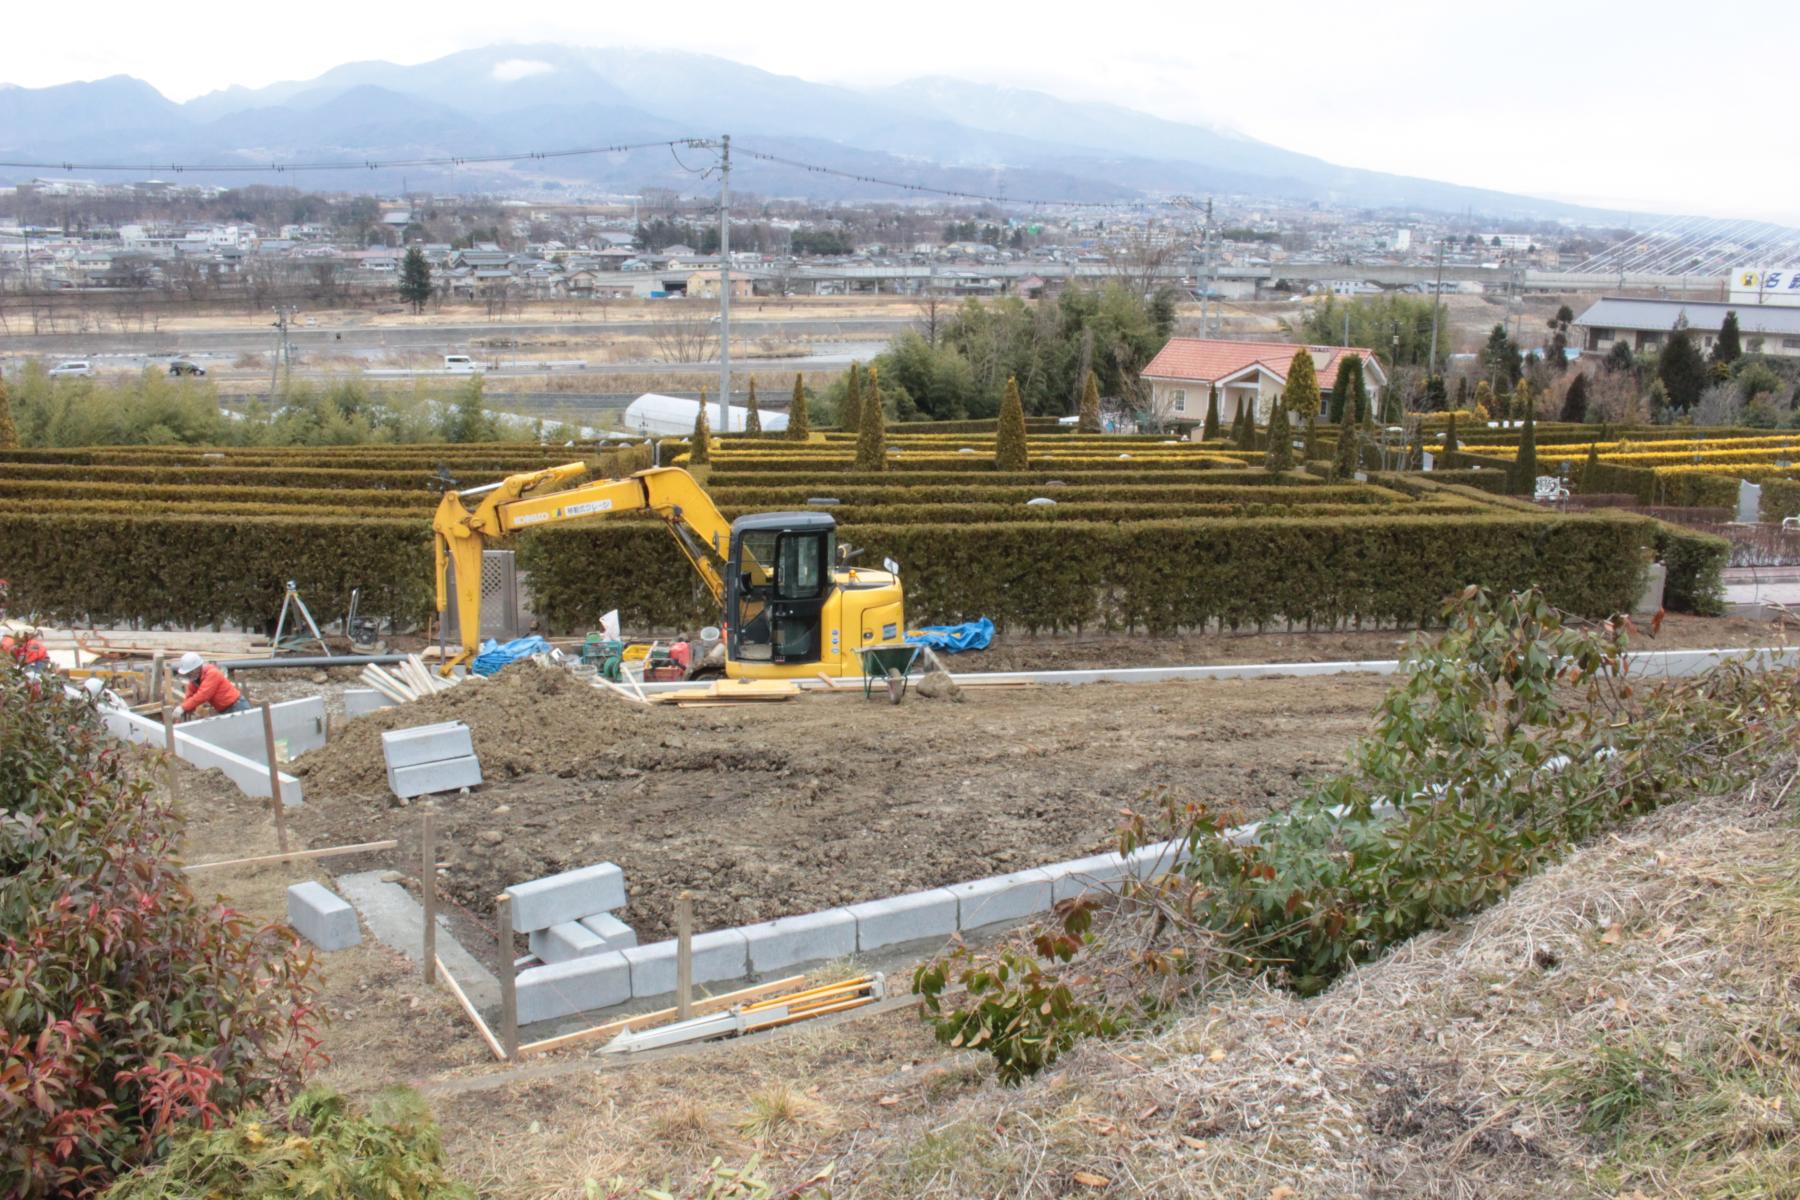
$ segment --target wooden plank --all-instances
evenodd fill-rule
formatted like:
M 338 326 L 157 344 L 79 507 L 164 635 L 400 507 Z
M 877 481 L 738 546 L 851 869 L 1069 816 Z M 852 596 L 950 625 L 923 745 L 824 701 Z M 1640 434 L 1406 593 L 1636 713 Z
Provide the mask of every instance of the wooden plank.
M 602 1038 L 608 1038 L 628 1029 L 636 1029 L 666 1022 L 677 1018 L 678 1008 L 671 1007 L 642 1014 L 625 1017 L 594 1027 L 523 1045 L 519 1049 L 520 1057 L 550 1052 L 571 1045 Z M 804 975 L 797 975 L 744 988 L 692 1002 L 694 1015 L 702 1015 L 734 1007 L 742 1000 L 769 995 L 804 983 Z
M 393 838 L 378 841 L 311 850 L 292 851 L 274 854 L 214 861 L 183 866 L 184 873 L 224 867 L 258 865 L 277 862 L 315 859 L 391 849 L 398 844 Z
M 509 1056 L 487 1025 L 442 961 L 438 958 L 435 962 L 436 971 L 475 1026 L 478 1033 L 498 1060 L 507 1061 Z
M 502 1011 L 502 1039 L 508 1056 L 516 1055 L 518 1048 L 518 1033 L 516 991 L 516 970 L 511 898 L 503 894 L 495 898 L 495 917 Z
M 693 902 L 691 893 L 684 891 L 677 897 L 676 914 L 677 938 L 677 1001 L 678 1019 L 685 1020 L 692 1016 L 692 946 Z

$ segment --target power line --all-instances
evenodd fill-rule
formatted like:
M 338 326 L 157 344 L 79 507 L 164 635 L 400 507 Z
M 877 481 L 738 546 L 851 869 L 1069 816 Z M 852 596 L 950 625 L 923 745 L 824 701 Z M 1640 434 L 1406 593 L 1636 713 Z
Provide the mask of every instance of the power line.
M 1116 203 L 1131 203 L 1131 200 L 1087 201 L 1013 197 L 942 188 L 901 181 L 823 166 L 738 146 L 737 151 L 740 155 L 812 173 L 898 189 L 952 198 L 1026 207 L 1053 207 L 1086 208 L 1101 207 Z
M 263 164 L 139 163 L 134 164 L 18 161 L 0 160 L 0 167 L 37 170 L 196 173 L 280 173 L 337 170 L 372 170 L 423 167 L 443 167 L 571 158 L 677 146 L 699 147 L 710 143 L 708 139 L 677 138 L 649 142 L 489 155 L 456 155 L 430 158 L 332 161 Z

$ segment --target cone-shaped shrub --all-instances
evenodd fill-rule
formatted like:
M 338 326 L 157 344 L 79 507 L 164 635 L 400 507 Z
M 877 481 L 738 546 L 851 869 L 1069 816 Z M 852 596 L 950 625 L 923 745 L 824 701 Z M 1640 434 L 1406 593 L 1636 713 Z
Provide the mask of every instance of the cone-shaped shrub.
M 1098 380 L 1094 372 L 1089 371 L 1086 376 L 1079 410 L 1077 428 L 1080 433 L 1098 433 L 1102 430 Z
M 1275 473 L 1291 470 L 1294 465 L 1289 422 L 1284 403 L 1279 399 L 1272 410 L 1268 430 L 1268 447 L 1265 460 L 1268 470 Z
M 808 408 L 801 375 L 797 373 L 794 382 L 792 398 L 790 404 L 788 425 L 786 430 L 788 440 L 806 441 L 810 434 Z
M 855 466 L 857 471 L 883 471 L 887 468 L 885 441 L 885 419 L 882 407 L 877 370 L 872 365 L 867 372 L 867 394 L 861 397 L 859 428 Z
M 861 412 L 862 372 L 859 363 L 852 362 L 850 369 L 846 390 L 841 410 L 838 415 L 838 427 L 847 432 L 859 432 L 861 428 Z
M 1022 400 L 1016 380 L 1009 377 L 1000 409 L 996 438 L 996 469 L 1000 471 L 1023 471 L 1028 469 L 1028 456 Z
M 1296 353 L 1291 361 L 1283 399 L 1290 416 L 1303 424 L 1308 424 L 1320 412 L 1321 398 L 1314 362 L 1310 351 L 1303 348 Z
M 1202 436 L 1204 441 L 1213 441 L 1218 439 L 1220 435 L 1219 397 L 1217 387 L 1210 387 L 1207 412 L 1204 420 Z
M 710 434 L 706 414 L 706 394 L 702 389 L 690 446 L 689 462 L 693 464 L 705 464 L 710 462 Z
M 747 411 L 745 434 L 755 436 L 762 434 L 762 429 L 757 400 L 755 378 L 751 377 L 748 388 Z

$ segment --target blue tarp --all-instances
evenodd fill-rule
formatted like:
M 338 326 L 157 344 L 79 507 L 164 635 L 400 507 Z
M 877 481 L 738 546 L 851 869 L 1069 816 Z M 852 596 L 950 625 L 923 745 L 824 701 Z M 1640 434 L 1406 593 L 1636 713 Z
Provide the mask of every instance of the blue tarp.
M 992 620 L 984 617 L 976 621 L 950 626 L 932 626 L 908 632 L 905 640 L 909 643 L 926 645 L 933 649 L 950 653 L 988 648 L 994 633 Z
M 473 673 L 484 676 L 494 674 L 513 662 L 537 654 L 549 652 L 553 647 L 541 636 L 532 635 L 510 641 L 502 645 L 490 640 L 482 644 L 481 651 L 470 666 Z

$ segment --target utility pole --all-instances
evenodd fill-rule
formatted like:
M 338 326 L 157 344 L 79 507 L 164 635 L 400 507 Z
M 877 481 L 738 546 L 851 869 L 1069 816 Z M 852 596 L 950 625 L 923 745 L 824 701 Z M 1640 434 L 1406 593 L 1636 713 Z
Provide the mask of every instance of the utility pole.
M 1433 295 L 1433 307 L 1429 356 L 1428 379 L 1437 377 L 1436 361 L 1439 331 L 1439 316 L 1445 247 L 1445 239 L 1440 235 L 1437 262 L 1436 282 Z
M 730 345 L 730 241 L 729 237 L 730 213 L 729 185 L 730 163 L 730 134 L 721 137 L 720 242 L 720 375 L 717 431 L 722 434 L 729 432 L 729 415 L 731 384 Z

